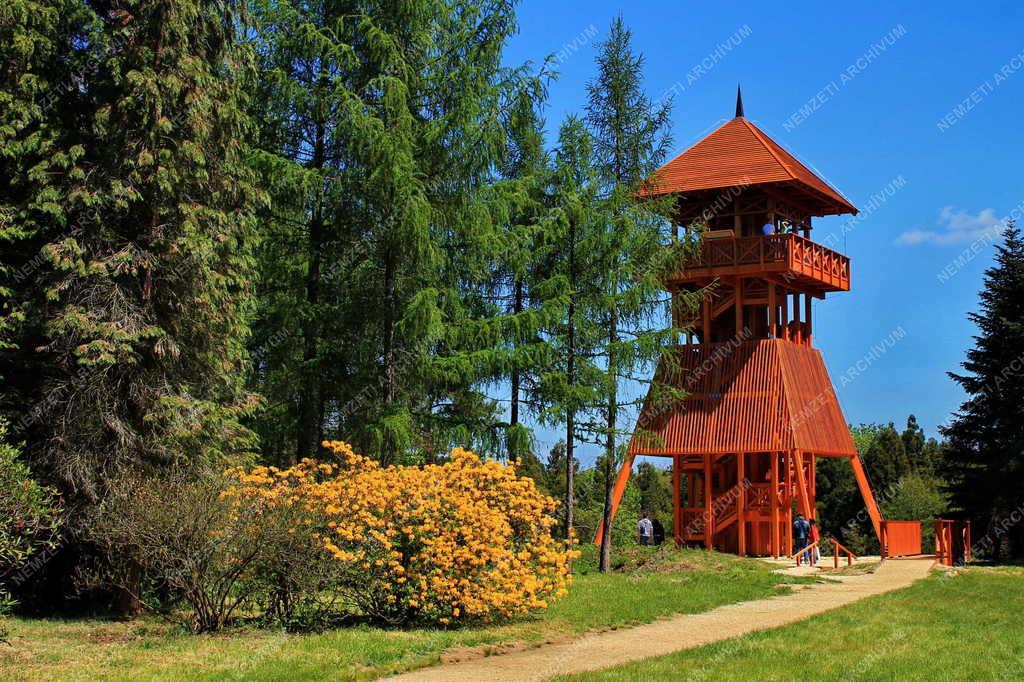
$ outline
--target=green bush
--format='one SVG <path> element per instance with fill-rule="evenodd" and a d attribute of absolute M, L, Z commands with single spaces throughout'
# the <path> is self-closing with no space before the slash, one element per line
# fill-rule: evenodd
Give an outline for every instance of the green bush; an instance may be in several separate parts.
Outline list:
<path fill-rule="evenodd" d="M 295 532 L 297 520 L 289 517 L 291 510 L 267 504 L 265 500 L 253 499 L 242 504 L 224 499 L 227 478 L 218 473 L 175 473 L 157 478 L 138 475 L 127 476 L 115 481 L 89 529 L 90 538 L 103 549 L 108 562 L 102 579 L 132 595 L 147 610 L 160 611 L 197 632 L 215 631 L 244 618 L 293 627 L 305 627 L 326 610 L 320 600 L 329 596 L 334 562 L 302 532 Z"/>
<path fill-rule="evenodd" d="M 58 541 L 57 533 L 61 519 L 59 502 L 53 491 L 40 485 L 32 479 L 28 467 L 19 459 L 19 449 L 6 442 L 7 424 L 0 420 L 0 617 L 16 605 L 8 589 L 26 578 L 26 565 L 33 555 L 47 548 L 54 548 Z"/>

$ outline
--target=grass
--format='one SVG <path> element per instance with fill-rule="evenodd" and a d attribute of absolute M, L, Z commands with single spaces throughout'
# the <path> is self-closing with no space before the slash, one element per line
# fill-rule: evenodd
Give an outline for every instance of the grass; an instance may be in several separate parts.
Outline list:
<path fill-rule="evenodd" d="M 629 626 L 674 614 L 703 612 L 724 604 L 760 598 L 788 590 L 786 584 L 805 581 L 778 575 L 767 564 L 709 552 L 637 549 L 620 553 L 619 570 L 605 575 L 594 572 L 591 551 L 577 564 L 577 577 L 569 596 L 535 617 L 503 625 L 444 630 L 436 629 L 391 630 L 362 626 L 304 635 L 240 629 L 214 635 L 195 636 L 160 621 L 145 618 L 129 623 L 95 620 L 11 619 L 12 646 L 0 646 L 0 680 L 167 679 L 201 680 L 226 679 L 266 680 L 339 679 L 362 680 L 438 662 L 445 653 L 450 657 L 468 649 L 470 655 L 481 655 L 489 647 L 528 646 L 569 637 L 591 630 Z"/>
<path fill-rule="evenodd" d="M 1024 680 L 1024 571 L 1020 568 L 978 568 L 937 573 L 909 588 L 865 600 L 786 627 L 748 635 L 595 673 L 560 679 L 596 681 L 669 680 L 754 680 L 761 681 L 817 679 L 868 680 Z"/>

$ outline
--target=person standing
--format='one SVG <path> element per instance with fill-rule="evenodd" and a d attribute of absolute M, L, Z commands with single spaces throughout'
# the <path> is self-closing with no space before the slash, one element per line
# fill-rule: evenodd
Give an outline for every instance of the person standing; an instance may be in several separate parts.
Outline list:
<path fill-rule="evenodd" d="M 802 558 L 802 551 L 807 547 L 810 530 L 810 526 L 802 514 L 798 513 L 793 523 L 793 540 L 797 556 Z"/>
<path fill-rule="evenodd" d="M 816 545 L 816 543 L 820 542 L 820 531 L 814 518 L 809 520 L 809 529 L 808 540 L 810 545 Z M 812 566 L 813 565 L 820 560 L 820 552 L 818 546 L 814 546 L 809 557 L 808 557 Z"/>
<path fill-rule="evenodd" d="M 653 546 L 653 525 L 648 516 L 647 512 L 643 512 L 641 518 L 638 523 L 638 530 L 639 542 L 641 546 Z"/>

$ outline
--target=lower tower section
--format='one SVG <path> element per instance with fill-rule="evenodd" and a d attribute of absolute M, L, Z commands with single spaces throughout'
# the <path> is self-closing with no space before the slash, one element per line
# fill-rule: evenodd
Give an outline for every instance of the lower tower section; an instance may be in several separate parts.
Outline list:
<path fill-rule="evenodd" d="M 613 492 L 613 511 L 622 497 L 636 455 L 671 458 L 673 469 L 674 510 L 673 535 L 677 545 L 697 545 L 743 555 L 792 555 L 791 529 L 794 513 L 815 517 L 816 461 L 822 457 L 849 458 L 877 533 L 881 519 L 819 350 L 786 339 L 759 339 L 745 341 L 680 345 L 659 367 L 653 389 L 647 398 Z M 682 392 L 686 397 L 681 401 L 659 397 Z"/>

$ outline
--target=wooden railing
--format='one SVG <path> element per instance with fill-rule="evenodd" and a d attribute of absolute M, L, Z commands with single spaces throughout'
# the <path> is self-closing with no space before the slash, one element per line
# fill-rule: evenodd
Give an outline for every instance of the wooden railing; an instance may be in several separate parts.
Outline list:
<path fill-rule="evenodd" d="M 796 565 L 801 566 L 801 557 L 806 553 L 808 558 L 807 560 L 809 564 L 813 566 L 815 562 L 813 551 L 815 548 L 819 547 L 820 542 L 816 541 L 801 549 L 794 553 L 790 558 L 796 560 Z"/>
<path fill-rule="evenodd" d="M 682 277 L 689 271 L 710 268 L 739 268 L 745 266 L 752 269 L 786 269 L 839 288 L 848 288 L 850 279 L 850 263 L 849 258 L 817 243 L 793 233 L 760 236 L 704 238 L 700 257 L 686 264 Z"/>
<path fill-rule="evenodd" d="M 833 545 L 834 549 L 834 568 L 838 569 L 839 563 L 839 557 L 841 552 L 846 555 L 848 565 L 852 565 L 853 561 L 857 558 L 855 554 L 847 548 L 839 543 L 834 537 L 830 537 L 829 540 Z"/>

